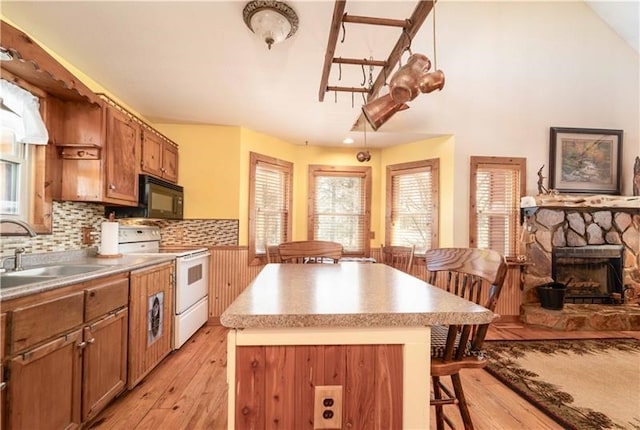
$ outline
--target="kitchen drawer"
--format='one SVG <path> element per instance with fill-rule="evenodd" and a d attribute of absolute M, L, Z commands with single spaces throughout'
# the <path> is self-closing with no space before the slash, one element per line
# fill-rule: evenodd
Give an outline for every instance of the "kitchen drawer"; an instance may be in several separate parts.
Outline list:
<path fill-rule="evenodd" d="M 129 281 L 128 274 L 124 274 L 99 280 L 89 284 L 85 291 L 85 301 L 84 316 L 86 323 L 96 318 L 104 315 L 112 311 L 128 305 L 129 295 Z"/>
<path fill-rule="evenodd" d="M 83 321 L 83 312 L 84 292 L 80 291 L 69 295 L 16 309 L 12 312 L 10 328 L 9 354 L 14 354 L 57 335 L 61 334 L 81 325 Z"/>

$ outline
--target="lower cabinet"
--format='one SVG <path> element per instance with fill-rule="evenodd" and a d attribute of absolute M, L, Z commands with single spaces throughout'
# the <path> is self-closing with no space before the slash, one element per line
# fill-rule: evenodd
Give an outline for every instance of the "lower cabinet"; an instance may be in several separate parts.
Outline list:
<path fill-rule="evenodd" d="M 170 262 L 148 268 L 130 272 L 130 300 L 129 305 L 130 311 L 129 334 L 128 383 L 128 389 L 132 388 L 137 384 L 165 357 L 171 352 L 173 310 L 174 270 L 175 262 Z"/>
<path fill-rule="evenodd" d="M 125 388 L 127 371 L 127 342 L 128 320 L 128 308 L 124 308 L 99 320 L 91 325 L 84 327 L 84 341 L 85 345 L 83 361 L 82 410 L 82 420 L 86 421 L 92 418 Z"/>
<path fill-rule="evenodd" d="M 82 340 L 82 330 L 78 329 L 9 359 L 8 407 L 7 428 L 12 429 L 72 429 L 78 427 L 81 422 L 80 399 L 82 368 L 82 350 L 79 346 Z"/>
<path fill-rule="evenodd" d="M 36 295 L 27 298 L 17 299 L 18 303 L 2 303 L 8 307 L 9 322 L 8 358 L 4 361 L 7 368 L 6 407 L 4 411 L 5 427 L 11 430 L 24 429 L 73 429 L 92 418 L 125 388 L 127 377 L 128 319 L 128 305 L 129 283 L 128 272 L 68 287 L 59 296 L 42 300 Z"/>

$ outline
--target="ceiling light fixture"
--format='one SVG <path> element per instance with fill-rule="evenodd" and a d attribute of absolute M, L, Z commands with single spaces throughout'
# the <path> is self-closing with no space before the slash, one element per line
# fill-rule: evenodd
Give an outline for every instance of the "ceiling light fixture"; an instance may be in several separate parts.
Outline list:
<path fill-rule="evenodd" d="M 246 25 L 257 35 L 267 43 L 269 50 L 273 44 L 282 42 L 293 35 L 297 31 L 298 25 L 298 19 L 297 15 L 293 9 L 283 2 L 271 0 L 255 0 L 246 4 L 243 10 L 243 18 Z"/>
<path fill-rule="evenodd" d="M 349 137 L 343 140 L 343 144 L 352 144 L 354 143 L 354 139 Z"/>

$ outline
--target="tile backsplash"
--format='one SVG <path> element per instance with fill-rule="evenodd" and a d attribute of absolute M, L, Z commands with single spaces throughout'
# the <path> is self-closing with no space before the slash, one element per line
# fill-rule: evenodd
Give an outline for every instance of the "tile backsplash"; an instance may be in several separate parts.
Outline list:
<path fill-rule="evenodd" d="M 35 238 L 19 236 L 7 236 L 0 238 L 0 256 L 12 255 L 16 248 L 24 247 L 27 253 L 38 253 L 73 250 L 96 246 L 100 241 L 100 225 L 105 219 L 103 205 L 94 203 L 66 202 L 53 201 L 53 229 L 52 234 L 40 234 Z M 206 246 L 219 245 L 238 246 L 239 228 L 239 220 L 229 220 L 204 219 L 196 220 L 141 220 L 123 219 L 118 221 L 123 224 L 135 224 L 156 225 L 161 228 L 162 245 L 201 245 Z M 94 244 L 88 245 L 82 244 L 82 227 L 91 227 Z"/>
<path fill-rule="evenodd" d="M 33 238 L 26 236 L 7 236 L 0 238 L 0 255 L 11 255 L 16 248 L 24 247 L 27 253 L 38 253 L 79 249 L 96 245 L 82 245 L 82 227 L 92 227 L 98 234 L 94 236 L 95 243 L 99 241 L 100 224 L 105 221 L 103 205 L 93 203 L 65 202 L 53 201 L 53 225 L 52 234 L 40 234 Z"/>

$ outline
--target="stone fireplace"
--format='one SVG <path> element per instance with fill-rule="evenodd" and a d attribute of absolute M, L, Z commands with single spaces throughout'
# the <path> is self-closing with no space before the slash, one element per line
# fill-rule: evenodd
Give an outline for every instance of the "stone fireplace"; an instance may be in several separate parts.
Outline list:
<path fill-rule="evenodd" d="M 583 199 L 577 204 L 575 197 L 565 202 L 560 195 L 554 201 L 542 200 L 537 196 L 538 207 L 524 208 L 522 244 L 527 257 L 523 272 L 523 298 L 520 317 L 523 322 L 567 330 L 585 329 L 594 330 L 640 330 L 640 203 L 636 199 L 630 204 L 620 206 L 608 201 L 606 196 L 594 196 L 598 199 Z M 547 310 L 540 307 L 536 286 L 554 281 L 569 283 L 563 310 Z"/>

